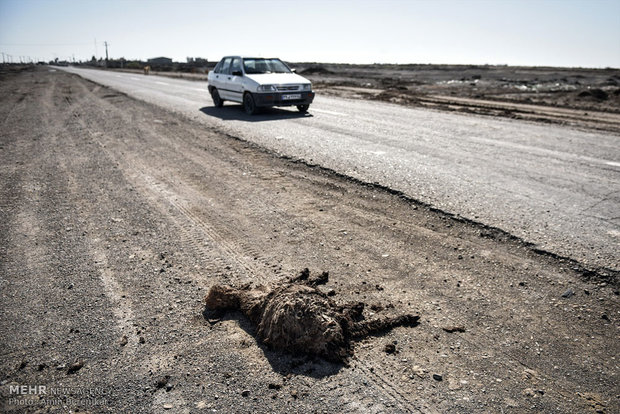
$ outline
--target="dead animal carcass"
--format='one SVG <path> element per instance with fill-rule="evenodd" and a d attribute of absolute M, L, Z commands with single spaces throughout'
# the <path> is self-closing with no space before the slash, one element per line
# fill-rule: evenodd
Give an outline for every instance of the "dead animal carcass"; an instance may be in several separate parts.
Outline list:
<path fill-rule="evenodd" d="M 346 362 L 353 352 L 351 341 L 399 326 L 415 326 L 420 316 L 409 314 L 367 321 L 362 319 L 363 303 L 338 305 L 325 294 L 318 289 L 318 285 L 326 283 L 328 279 L 328 273 L 322 273 L 318 278 L 310 278 L 310 272 L 306 268 L 299 276 L 288 280 L 278 287 L 269 288 L 265 286 L 236 288 L 218 285 L 213 286 L 206 297 L 206 308 L 211 311 L 240 310 L 256 325 L 256 335 L 259 340 L 274 349 L 283 350 L 294 354 L 303 353 L 319 356 L 331 361 Z"/>

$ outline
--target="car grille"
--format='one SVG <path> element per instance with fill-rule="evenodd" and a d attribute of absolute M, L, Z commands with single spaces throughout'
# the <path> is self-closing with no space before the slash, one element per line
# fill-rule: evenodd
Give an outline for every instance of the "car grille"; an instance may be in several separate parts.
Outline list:
<path fill-rule="evenodd" d="M 277 86 L 278 91 L 296 91 L 300 89 L 300 86 L 298 85 L 284 85 L 282 86 Z"/>

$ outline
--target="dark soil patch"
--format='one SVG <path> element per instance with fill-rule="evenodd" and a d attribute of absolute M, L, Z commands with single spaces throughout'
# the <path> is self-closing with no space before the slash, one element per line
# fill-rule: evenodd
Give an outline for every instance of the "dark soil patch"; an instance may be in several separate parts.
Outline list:
<path fill-rule="evenodd" d="M 609 94 L 601 89 L 593 89 L 591 90 L 583 91 L 578 94 L 578 97 L 583 98 L 593 98 L 597 100 L 603 101 L 609 99 Z"/>
<path fill-rule="evenodd" d="M 329 70 L 322 66 L 311 66 L 301 71 L 300 73 L 305 75 L 312 74 L 320 74 L 324 75 L 329 74 L 333 74 L 334 72 Z"/>

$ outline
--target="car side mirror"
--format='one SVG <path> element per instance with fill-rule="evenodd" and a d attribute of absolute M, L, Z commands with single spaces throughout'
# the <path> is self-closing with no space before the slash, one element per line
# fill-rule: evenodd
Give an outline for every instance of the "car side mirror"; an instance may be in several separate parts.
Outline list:
<path fill-rule="evenodd" d="M 243 76 L 243 75 L 242 71 L 236 70 L 238 71 L 233 71 L 232 74 L 234 76 Z"/>
<path fill-rule="evenodd" d="M 291 69 L 292 74 L 293 73 L 296 73 L 298 71 L 295 69 Z"/>

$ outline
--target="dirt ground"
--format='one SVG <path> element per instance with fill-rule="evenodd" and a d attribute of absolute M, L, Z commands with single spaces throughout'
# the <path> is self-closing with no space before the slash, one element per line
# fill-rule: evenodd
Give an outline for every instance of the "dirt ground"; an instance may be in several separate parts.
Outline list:
<path fill-rule="evenodd" d="M 43 68 L 0 74 L 0 345 L 0 412 L 177 412 L 471 413 L 565 413 L 620 413 L 619 363 L 619 276 L 584 272 L 578 264 L 548 256 L 499 231 L 463 221 L 379 187 L 356 182 L 319 167 L 281 158 L 246 142 L 67 73 Z M 253 324 L 239 311 L 212 319 L 205 311 L 204 297 L 213 285 L 276 284 L 306 268 L 317 274 L 329 270 L 328 284 L 318 287 L 337 303 L 364 302 L 363 319 L 393 317 L 407 313 L 420 315 L 418 326 L 402 326 L 357 342 L 347 365 L 271 349 L 255 339 Z"/>

